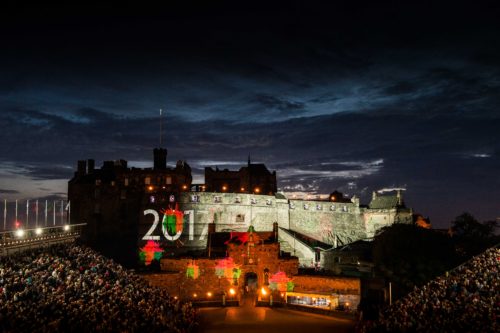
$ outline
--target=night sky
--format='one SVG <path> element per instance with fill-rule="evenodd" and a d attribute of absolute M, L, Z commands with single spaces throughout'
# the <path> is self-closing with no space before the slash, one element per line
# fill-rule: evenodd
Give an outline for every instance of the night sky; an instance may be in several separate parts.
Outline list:
<path fill-rule="evenodd" d="M 373 190 L 404 188 L 404 200 L 414 211 L 430 217 L 434 227 L 447 227 L 454 217 L 467 210 L 482 221 L 500 217 L 500 9 L 494 2 L 447 3 L 394 1 L 369 5 L 351 0 L 329 4 L 312 1 L 208 1 L 204 3 L 182 1 L 140 8 L 139 3 L 92 6 L 30 5 L 3 7 L 0 16 L 0 199 L 42 198 L 65 195 L 78 159 L 94 158 L 98 167 L 105 160 L 127 159 L 132 166 L 152 167 L 152 149 L 159 146 L 159 108 L 164 110 L 164 145 L 169 150 L 168 162 L 172 165 L 181 158 L 192 166 L 195 182 L 202 182 L 205 165 L 238 170 L 249 158 L 277 171 L 279 190 L 323 195 L 336 190 L 361 197 L 361 203 L 368 203 Z"/>

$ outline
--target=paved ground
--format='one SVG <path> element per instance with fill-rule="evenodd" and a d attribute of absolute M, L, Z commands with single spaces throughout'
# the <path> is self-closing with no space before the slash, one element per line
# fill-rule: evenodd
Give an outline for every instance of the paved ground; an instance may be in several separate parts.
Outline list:
<path fill-rule="evenodd" d="M 203 333 L 215 332 L 219 333 L 228 332 L 234 332 L 243 333 L 247 332 L 272 333 L 286 332 L 287 333 L 314 333 L 318 332 L 353 333 L 355 322 L 348 319 L 342 319 L 297 311 L 282 309 L 274 309 L 263 307 L 254 307 L 251 301 L 243 301 L 243 305 L 239 307 L 219 308 L 202 308 L 198 310 L 200 323 L 198 332 Z"/>

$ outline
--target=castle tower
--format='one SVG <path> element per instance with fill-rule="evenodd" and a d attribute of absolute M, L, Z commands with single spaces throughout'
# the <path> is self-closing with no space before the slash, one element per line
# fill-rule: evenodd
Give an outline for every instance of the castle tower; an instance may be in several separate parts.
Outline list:
<path fill-rule="evenodd" d="M 154 170 L 166 170 L 167 166 L 167 149 L 161 148 L 157 148 L 155 149 L 154 150 Z"/>

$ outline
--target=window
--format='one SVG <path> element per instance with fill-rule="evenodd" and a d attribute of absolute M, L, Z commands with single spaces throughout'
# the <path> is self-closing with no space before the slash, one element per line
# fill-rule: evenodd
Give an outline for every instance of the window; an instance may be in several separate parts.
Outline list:
<path fill-rule="evenodd" d="M 295 209 L 295 204 L 294 203 L 290 203 L 289 205 L 290 209 Z"/>
<path fill-rule="evenodd" d="M 121 199 L 126 199 L 126 190 L 121 190 L 120 200 Z"/>
<path fill-rule="evenodd" d="M 97 186 L 101 185 L 101 180 L 100 179 L 96 179 L 95 183 Z"/>
<path fill-rule="evenodd" d="M 266 200 L 266 205 L 272 205 L 272 201 L 269 199 Z"/>
<path fill-rule="evenodd" d="M 145 180 L 144 181 L 146 185 L 150 185 L 151 184 L 151 180 L 150 177 L 145 177 Z"/>
<path fill-rule="evenodd" d="M 191 200 L 189 201 L 194 202 L 199 202 L 200 199 L 198 195 L 191 195 L 190 198 Z"/>
<path fill-rule="evenodd" d="M 256 204 L 257 203 L 257 199 L 253 198 L 251 198 L 251 204 Z"/>
<path fill-rule="evenodd" d="M 214 198 L 214 202 L 217 203 L 221 203 L 222 201 L 222 197 L 220 196 L 215 196 Z"/>
<path fill-rule="evenodd" d="M 322 210 L 322 206 L 319 204 L 316 205 L 316 210 Z"/>
<path fill-rule="evenodd" d="M 126 178 L 124 180 L 124 185 L 127 186 L 129 185 L 129 180 L 130 179 Z"/>
<path fill-rule="evenodd" d="M 335 211 L 336 209 L 335 205 L 331 205 L 330 209 L 331 211 Z"/>
<path fill-rule="evenodd" d="M 245 221 L 245 215 L 243 214 L 238 214 L 237 213 L 235 222 L 238 223 L 244 223 Z"/>
<path fill-rule="evenodd" d="M 166 179 L 166 183 L 167 185 L 171 185 L 172 183 L 172 178 L 169 176 L 167 176 Z"/>
<path fill-rule="evenodd" d="M 236 197 L 235 199 L 235 203 L 241 203 L 241 198 L 240 197 Z"/>
<path fill-rule="evenodd" d="M 309 209 L 309 205 L 308 204 L 304 204 L 303 207 L 306 211 L 307 210 Z"/>
<path fill-rule="evenodd" d="M 151 195 L 149 199 L 150 203 L 155 203 L 155 196 L 153 195 Z"/>
<path fill-rule="evenodd" d="M 342 208 L 343 213 L 344 212 L 347 212 L 348 210 L 348 208 L 345 204 Z"/>

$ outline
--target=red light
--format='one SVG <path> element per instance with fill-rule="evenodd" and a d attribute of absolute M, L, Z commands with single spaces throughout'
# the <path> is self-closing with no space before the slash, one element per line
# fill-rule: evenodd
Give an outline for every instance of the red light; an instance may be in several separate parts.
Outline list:
<path fill-rule="evenodd" d="M 18 228 L 19 228 L 20 224 L 20 222 L 18 221 L 15 222 L 15 227 Z"/>

